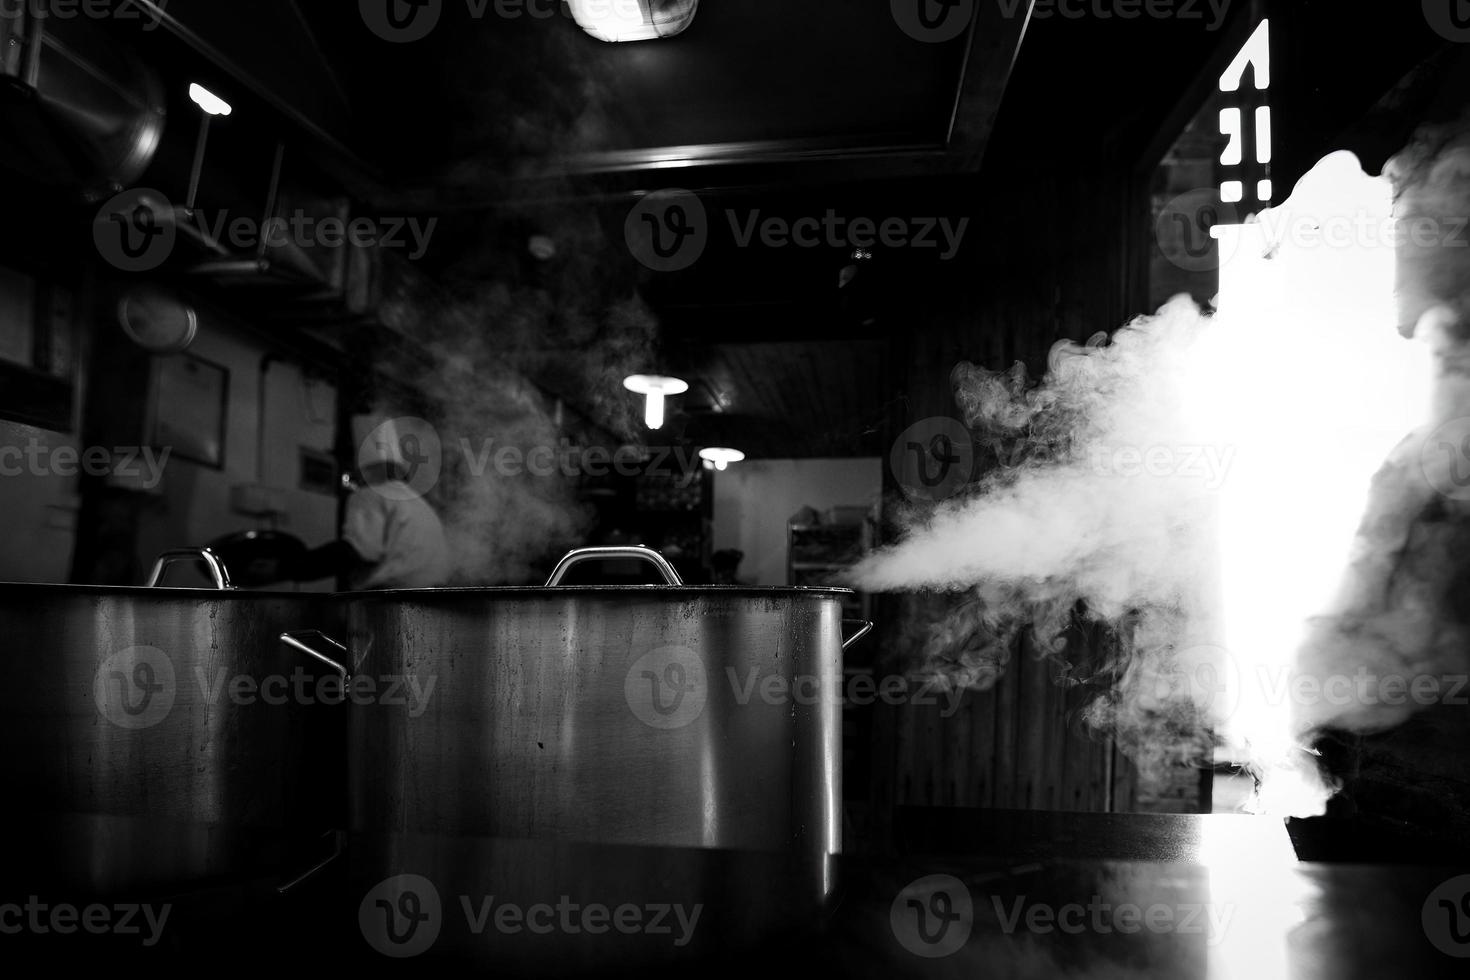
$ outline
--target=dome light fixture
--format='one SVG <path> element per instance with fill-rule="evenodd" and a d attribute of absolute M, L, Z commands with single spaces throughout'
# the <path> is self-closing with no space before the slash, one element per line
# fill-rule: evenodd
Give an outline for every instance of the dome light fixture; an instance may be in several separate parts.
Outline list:
<path fill-rule="evenodd" d="M 230 116 L 233 110 L 230 104 L 204 87 L 196 83 L 191 83 L 189 91 L 190 99 L 204 112 L 211 116 Z"/>
<path fill-rule="evenodd" d="M 681 394 L 689 390 L 689 383 L 677 378 L 653 375 L 633 375 L 624 380 L 624 386 L 631 392 L 646 395 L 645 414 L 645 421 L 649 429 L 656 430 L 661 428 L 665 420 L 665 396 Z"/>
<path fill-rule="evenodd" d="M 746 457 L 743 452 L 735 449 L 722 447 L 703 448 L 699 454 L 701 459 L 717 471 L 725 471 L 730 464 L 743 461 Z"/>
<path fill-rule="evenodd" d="M 613 43 L 649 40 L 673 36 L 682 32 L 693 22 L 700 0 L 567 0 L 571 12 L 578 25 L 588 34 L 602 41 Z"/>

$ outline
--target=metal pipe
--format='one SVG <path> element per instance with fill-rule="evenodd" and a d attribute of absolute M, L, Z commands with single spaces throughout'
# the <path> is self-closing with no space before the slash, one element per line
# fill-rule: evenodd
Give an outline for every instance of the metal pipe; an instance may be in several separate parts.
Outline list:
<path fill-rule="evenodd" d="M 211 120 L 211 115 L 207 112 L 202 112 L 201 126 L 190 176 L 189 188 L 185 207 L 187 211 L 192 212 L 195 208 L 197 196 L 202 174 L 202 169 L 208 142 Z"/>
<path fill-rule="evenodd" d="M 278 141 L 268 191 L 265 211 L 261 226 L 264 231 L 259 237 L 258 247 L 258 255 L 263 258 L 266 253 L 271 225 L 278 204 L 280 183 L 282 172 L 285 149 L 284 141 Z"/>
<path fill-rule="evenodd" d="M 43 0 L 30 0 L 27 6 L 23 29 L 25 53 L 21 77 L 25 84 L 33 89 L 38 86 L 40 74 L 40 59 L 44 29 L 43 20 L 36 12 Z"/>

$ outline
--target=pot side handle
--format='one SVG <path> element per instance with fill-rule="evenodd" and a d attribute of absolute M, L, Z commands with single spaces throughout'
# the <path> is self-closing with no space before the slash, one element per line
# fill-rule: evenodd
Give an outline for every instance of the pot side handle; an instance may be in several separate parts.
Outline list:
<path fill-rule="evenodd" d="M 345 663 L 347 651 L 346 647 L 320 631 L 307 630 L 301 631 L 283 632 L 278 638 L 281 642 L 322 662 L 340 674 L 345 679 L 349 678 L 350 673 L 343 663 L 319 651 L 306 641 L 314 640 L 329 646 Z"/>
<path fill-rule="evenodd" d="M 574 566 L 587 561 L 615 559 L 636 559 L 646 561 L 656 566 L 664 578 L 667 585 L 680 586 L 684 584 L 675 569 L 663 556 L 653 549 L 639 546 L 587 548 L 571 551 L 561 559 L 548 580 L 547 587 L 556 587 Z"/>
<path fill-rule="evenodd" d="M 844 628 L 857 627 L 854 633 L 843 640 L 842 647 L 845 650 L 869 633 L 874 627 L 874 623 L 865 620 L 845 619 L 841 621 Z"/>
<path fill-rule="evenodd" d="M 207 548 L 179 549 L 164 552 L 156 559 L 146 584 L 149 589 L 157 587 L 168 567 L 174 564 L 185 562 L 203 563 L 207 567 L 217 590 L 228 590 L 232 588 L 228 573 L 222 560 L 211 549 Z"/>

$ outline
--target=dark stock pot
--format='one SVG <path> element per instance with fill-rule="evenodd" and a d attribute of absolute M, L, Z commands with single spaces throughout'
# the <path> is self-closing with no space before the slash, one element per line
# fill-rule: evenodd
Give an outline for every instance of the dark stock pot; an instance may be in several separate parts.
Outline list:
<path fill-rule="evenodd" d="M 350 643 L 345 647 L 318 632 L 286 633 L 280 639 L 338 670 L 349 679 L 349 815 L 353 831 L 519 838 L 618 844 L 800 852 L 816 858 L 837 853 L 840 841 L 840 690 L 843 649 L 870 629 L 864 622 L 844 641 L 841 589 L 684 586 L 664 557 L 644 547 L 577 550 L 564 558 L 545 587 L 413 590 L 345 595 Z M 652 562 L 668 584 L 647 586 L 559 586 L 567 571 L 586 560 L 631 558 Z"/>
<path fill-rule="evenodd" d="M 317 681 L 337 683 L 339 678 L 280 648 L 279 633 L 333 621 L 334 606 L 329 595 L 234 590 L 224 566 L 208 549 L 166 553 L 155 565 L 148 586 L 142 588 L 0 584 L 0 626 L 9 645 L 8 682 L 0 687 L 0 739 L 9 818 L 44 819 L 47 814 L 145 820 L 213 829 L 177 844 L 190 854 L 147 854 L 132 860 L 176 868 L 181 876 L 222 866 L 212 842 L 231 839 L 232 854 L 239 852 L 239 830 L 317 834 L 341 826 L 341 788 L 331 785 L 342 769 L 344 713 Z M 166 568 L 185 561 L 205 564 L 214 580 L 215 589 L 158 588 Z"/>

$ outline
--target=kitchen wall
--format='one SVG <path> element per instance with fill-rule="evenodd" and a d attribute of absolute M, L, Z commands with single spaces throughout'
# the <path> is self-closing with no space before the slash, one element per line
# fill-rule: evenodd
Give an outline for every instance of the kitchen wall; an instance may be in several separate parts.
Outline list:
<path fill-rule="evenodd" d="M 739 578 L 753 585 L 780 586 L 787 584 L 788 519 L 805 505 L 822 512 L 833 506 L 872 506 L 880 496 L 882 484 L 882 460 L 875 458 L 842 459 L 762 460 L 738 463 L 714 476 L 713 550 L 737 549 L 745 553 Z"/>
<path fill-rule="evenodd" d="M 79 446 L 75 435 L 52 432 L 0 419 L 0 512 L 3 516 L 4 544 L 0 549 L 0 582 L 67 582 L 77 521 L 79 480 L 70 461 Z M 61 465 L 53 465 L 58 450 L 63 450 Z"/>
<path fill-rule="evenodd" d="M 139 566 L 146 568 L 156 553 L 173 548 L 205 544 L 222 535 L 247 529 L 274 527 L 303 539 L 310 547 L 335 538 L 338 507 L 336 496 L 299 489 L 301 447 L 331 454 L 335 435 L 336 390 L 323 381 L 309 381 L 299 366 L 289 361 L 272 361 L 265 379 L 265 435 L 263 473 L 258 460 L 261 358 L 270 350 L 262 340 L 221 317 L 201 312 L 200 335 L 188 353 L 223 367 L 229 372 L 223 462 L 219 469 L 176 456 L 169 458 L 154 500 L 140 510 L 137 539 Z M 251 516 L 234 511 L 231 496 L 233 487 L 257 484 L 278 490 L 285 511 L 277 518 Z M 328 590 L 330 581 L 313 586 Z"/>

